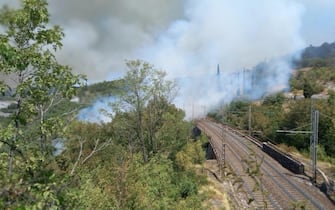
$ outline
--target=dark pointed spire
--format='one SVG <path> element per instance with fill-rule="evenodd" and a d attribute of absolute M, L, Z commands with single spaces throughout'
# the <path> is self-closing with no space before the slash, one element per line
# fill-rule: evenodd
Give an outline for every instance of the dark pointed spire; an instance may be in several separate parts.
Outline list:
<path fill-rule="evenodd" d="M 220 67 L 218 63 L 217 68 L 217 74 L 219 77 L 220 73 Z"/>

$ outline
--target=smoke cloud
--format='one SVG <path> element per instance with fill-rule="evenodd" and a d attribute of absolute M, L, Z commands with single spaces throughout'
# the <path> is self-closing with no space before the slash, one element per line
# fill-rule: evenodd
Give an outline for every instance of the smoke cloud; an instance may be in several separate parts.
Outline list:
<path fill-rule="evenodd" d="M 122 74 L 125 70 L 125 60 L 136 58 L 134 54 L 135 51 L 153 43 L 159 33 L 167 28 L 171 22 L 183 15 L 183 1 L 177 0 L 142 0 L 140 3 L 135 0 L 118 1 L 120 0 L 99 0 L 95 1 L 85 0 L 59 0 L 57 1 L 50 1 L 50 6 L 52 22 L 59 24 L 65 29 L 65 37 L 63 50 L 59 52 L 58 57 L 60 61 L 71 64 L 75 71 L 86 74 L 91 82 L 93 82 L 115 78 Z"/>
<path fill-rule="evenodd" d="M 304 42 L 300 33 L 303 8 L 299 3 L 291 1 L 263 0 L 256 0 L 249 4 L 242 0 L 230 1 L 214 0 L 210 1 L 194 0 L 185 2 L 184 18 L 174 21 L 167 30 L 162 32 L 152 45 L 141 50 L 138 55 L 160 67 L 167 69 L 171 77 L 178 78 L 182 86 L 181 95 L 177 103 L 187 111 L 187 115 L 194 117 L 205 113 L 207 109 L 221 101 L 229 102 L 235 97 L 249 92 L 252 97 L 258 97 L 267 92 L 271 92 L 280 88 L 286 87 L 291 70 L 287 62 L 281 59 L 275 59 L 298 50 L 304 47 Z M 251 77 L 242 73 L 243 69 L 252 67 L 261 61 L 270 61 L 274 66 L 270 68 L 258 82 L 265 85 L 252 92 L 252 84 Z M 215 77 L 217 64 L 220 64 L 222 74 Z"/>
<path fill-rule="evenodd" d="M 213 0 L 209 1 L 195 0 L 190 1 L 186 1 L 185 18 L 174 21 L 166 31 L 163 31 L 155 43 L 150 47 L 139 53 L 139 57 L 144 54 L 144 58 L 151 61 L 169 71 L 169 73 L 175 76 L 201 74 L 215 72 L 217 63 L 221 63 L 224 71 L 233 71 L 245 67 L 249 67 L 265 59 L 273 57 L 285 55 L 303 47 L 304 43 L 300 35 L 299 31 L 301 27 L 301 17 L 303 9 L 300 5 L 291 1 L 263 0 L 256 0 L 251 4 L 247 4 L 242 0 L 231 1 Z"/>
<path fill-rule="evenodd" d="M 50 2 L 51 24 L 58 24 L 63 28 L 66 35 L 63 42 L 64 46 L 57 54 L 59 61 L 70 65 L 76 73 L 83 73 L 87 75 L 90 82 L 94 82 L 116 78 L 123 74 L 126 69 L 124 60 L 138 58 L 143 59 L 166 71 L 169 77 L 178 80 L 181 87 L 180 95 L 176 102 L 180 107 L 186 109 L 188 116 L 194 116 L 205 113 L 212 105 L 222 101 L 228 102 L 241 93 L 241 87 L 251 89 L 251 81 L 247 81 L 249 77 L 245 76 L 243 82 L 241 73 L 244 69 L 249 69 L 261 61 L 268 61 L 295 51 L 304 47 L 304 41 L 301 35 L 302 19 L 305 11 L 302 0 L 255 0 L 248 3 L 243 0 L 207 0 L 144 0 L 140 1 L 132 0 L 99 0 L 95 1 L 83 0 L 59 0 Z M 291 70 L 289 65 L 284 59 L 275 61 L 275 67 L 269 68 L 265 78 L 263 91 L 252 95 L 259 96 L 278 87 L 287 86 L 288 77 Z M 216 76 L 218 63 L 220 66 L 220 77 Z M 13 5 L 17 1 L 1 0 Z"/>

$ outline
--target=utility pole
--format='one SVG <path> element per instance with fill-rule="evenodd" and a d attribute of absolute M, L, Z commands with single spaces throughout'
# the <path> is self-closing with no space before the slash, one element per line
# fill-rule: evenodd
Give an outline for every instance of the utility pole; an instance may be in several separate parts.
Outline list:
<path fill-rule="evenodd" d="M 310 139 L 310 148 L 311 162 L 312 168 L 313 182 L 316 183 L 317 181 L 317 155 L 318 137 L 318 128 L 319 118 L 319 114 L 318 110 L 315 110 L 314 107 L 314 101 L 311 97 L 311 129 L 312 133 Z"/>
<path fill-rule="evenodd" d="M 225 164 L 225 150 L 224 135 L 224 125 L 222 125 L 222 149 L 221 153 L 220 168 L 220 175 L 222 179 L 223 176 L 223 172 L 222 174 Z"/>
<path fill-rule="evenodd" d="M 220 163 L 221 167 L 220 168 L 220 173 L 222 179 L 223 175 L 222 177 L 223 172 L 222 174 L 225 164 L 225 146 L 224 135 L 224 131 L 225 125 L 223 124 L 224 120 L 224 109 L 222 104 L 221 108 L 222 116 L 222 127 L 221 131 L 222 143 L 222 151 Z"/>
<path fill-rule="evenodd" d="M 319 113 L 317 110 L 313 110 L 312 113 L 312 120 L 313 118 L 312 124 L 311 147 L 311 156 L 312 166 L 313 178 L 313 182 L 316 183 L 317 173 L 316 175 L 317 169 L 317 155 L 318 137 L 318 127 L 319 117 Z"/>
<path fill-rule="evenodd" d="M 251 105 L 249 105 L 248 118 L 248 133 L 250 137 L 251 135 Z"/>
<path fill-rule="evenodd" d="M 285 133 L 304 134 L 311 134 L 310 139 L 310 150 L 311 156 L 312 174 L 312 179 L 314 183 L 316 183 L 317 173 L 317 156 L 318 136 L 318 131 L 319 115 L 319 111 L 312 108 L 311 109 L 311 131 L 297 131 L 281 130 L 277 130 L 278 133 Z"/>
<path fill-rule="evenodd" d="M 194 119 L 194 101 L 192 101 L 192 119 Z"/>
<path fill-rule="evenodd" d="M 222 143 L 222 154 L 223 152 L 222 157 L 222 161 L 221 159 L 222 162 L 222 166 L 226 165 L 225 164 L 225 145 L 226 144 Z"/>

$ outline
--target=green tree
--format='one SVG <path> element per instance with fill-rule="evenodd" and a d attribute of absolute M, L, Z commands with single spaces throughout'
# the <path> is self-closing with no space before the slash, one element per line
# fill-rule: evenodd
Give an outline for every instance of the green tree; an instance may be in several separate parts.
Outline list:
<path fill-rule="evenodd" d="M 309 100 L 296 100 L 292 101 L 286 109 L 288 110 L 284 115 L 279 125 L 279 129 L 283 130 L 302 131 L 310 131 L 310 127 L 311 123 L 310 121 L 311 101 Z M 278 139 L 277 140 L 278 143 L 284 143 L 288 145 L 293 146 L 300 150 L 309 148 L 310 136 L 307 134 L 301 134 L 289 135 L 282 133 L 277 135 Z"/>
<path fill-rule="evenodd" d="M 115 136 L 103 128 L 107 126 L 96 124 L 77 122 L 76 121 L 71 124 L 67 133 L 67 141 L 65 142 L 66 150 L 62 153 L 73 164 L 69 174 L 73 176 L 78 166 L 84 165 L 88 161 L 94 156 L 98 153 L 106 149 L 112 144 L 112 140 L 111 136 Z"/>
<path fill-rule="evenodd" d="M 176 82 L 165 80 L 166 74 L 165 72 L 157 70 L 150 64 L 144 61 L 138 60 L 133 60 L 125 62 L 129 70 L 123 79 L 124 83 L 124 91 L 117 96 L 115 102 L 111 103 L 112 108 L 116 115 L 120 115 L 123 113 L 128 113 L 125 119 L 129 127 L 130 127 L 134 130 L 135 134 L 129 141 L 129 145 L 138 145 L 140 146 L 144 162 L 148 161 L 149 154 L 152 150 L 155 138 L 154 133 L 158 128 L 162 121 L 163 113 L 167 111 L 168 105 L 175 96 L 176 94 Z M 112 117 L 116 116 L 110 115 Z"/>
<path fill-rule="evenodd" d="M 317 93 L 316 92 L 313 87 L 313 84 L 309 81 L 306 79 L 304 81 L 303 90 L 303 94 L 305 98 L 311 98 L 313 94 Z"/>
<path fill-rule="evenodd" d="M 263 105 L 279 105 L 279 106 L 283 104 L 285 99 L 284 94 L 282 93 L 277 93 L 275 94 L 274 94 L 266 96 L 263 102 Z"/>
<path fill-rule="evenodd" d="M 129 189 L 129 193 L 127 199 L 127 207 L 124 209 L 202 209 L 201 202 L 202 197 L 198 191 L 198 184 L 196 180 L 200 180 L 200 177 L 195 178 L 195 175 L 191 176 L 185 170 L 181 173 L 174 170 L 173 162 L 165 157 L 157 155 L 149 160 L 145 165 L 136 156 L 129 168 L 127 184 Z"/>
<path fill-rule="evenodd" d="M 333 70 L 330 68 L 319 68 L 315 67 L 310 69 L 306 71 L 298 71 L 297 74 L 290 79 L 290 86 L 293 91 L 303 90 L 303 94 L 305 98 L 310 98 L 314 94 L 321 93 L 324 88 L 322 85 L 321 81 L 326 82 L 331 81 L 334 76 Z"/>
<path fill-rule="evenodd" d="M 327 101 L 330 106 L 334 106 L 335 104 L 335 91 L 331 90 L 329 90 L 329 96 L 328 101 Z"/>
<path fill-rule="evenodd" d="M 318 127 L 319 131 L 318 130 L 319 140 L 319 145 L 324 147 L 324 150 L 328 156 L 333 157 L 335 157 L 335 145 L 334 141 L 335 135 L 335 122 L 334 118 L 335 114 L 335 109 L 333 104 L 334 102 L 334 93 L 333 91 L 329 91 L 329 96 L 328 100 L 314 100 L 313 105 L 314 103 L 314 108 L 319 111 L 319 123 Z"/>
<path fill-rule="evenodd" d="M 8 176 L 2 180 L 2 186 L 16 186 L 13 188 L 5 188 L 6 194 L 21 192 L 14 197 L 0 196 L 11 206 L 30 206 L 40 208 L 50 208 L 59 203 L 53 190 L 56 186 L 53 174 L 48 166 L 52 158 L 52 151 L 51 137 L 57 136 L 62 128 L 62 121 L 60 117 L 47 115 L 50 110 L 64 99 L 70 99 L 76 92 L 75 86 L 80 84 L 84 77 L 80 75 L 74 75 L 69 67 L 58 63 L 53 53 L 62 47 L 61 41 L 64 34 L 59 26 L 48 27 L 49 17 L 46 0 L 23 0 L 19 9 L 11 9 L 5 6 L 0 12 L 0 23 L 5 30 L 0 36 L 0 72 L 10 78 L 10 82 L 15 81 L 14 85 L 2 80 L 0 90 L 10 92 L 12 97 L 16 99 L 16 107 L 13 118 L 9 125 L 2 128 L 1 137 L 1 167 L 8 168 Z M 3 154 L 8 149 L 8 155 Z M 3 158 L 8 158 L 7 163 Z M 20 186 L 20 190 L 14 188 Z"/>
<path fill-rule="evenodd" d="M 224 108 L 225 122 L 229 124 L 241 128 L 239 129 L 244 129 L 248 127 L 248 121 L 245 119 L 248 119 L 248 111 L 250 103 L 246 101 L 242 100 L 236 100 L 234 101 L 233 101 L 228 105 Z"/>

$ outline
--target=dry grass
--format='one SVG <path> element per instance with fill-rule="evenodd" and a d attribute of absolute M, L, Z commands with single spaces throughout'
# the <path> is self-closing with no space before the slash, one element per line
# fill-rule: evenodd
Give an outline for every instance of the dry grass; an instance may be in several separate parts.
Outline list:
<path fill-rule="evenodd" d="M 232 209 L 228 194 L 226 192 L 227 190 L 225 186 L 221 181 L 217 179 L 217 177 L 219 173 L 217 163 L 215 160 L 206 160 L 204 164 L 205 172 L 207 175 L 208 185 L 202 187 L 201 191 L 206 193 L 209 198 L 204 204 L 205 209 L 216 210 L 220 210 L 224 209 L 226 210 L 230 210 Z M 216 176 L 212 175 L 215 174 Z"/>

